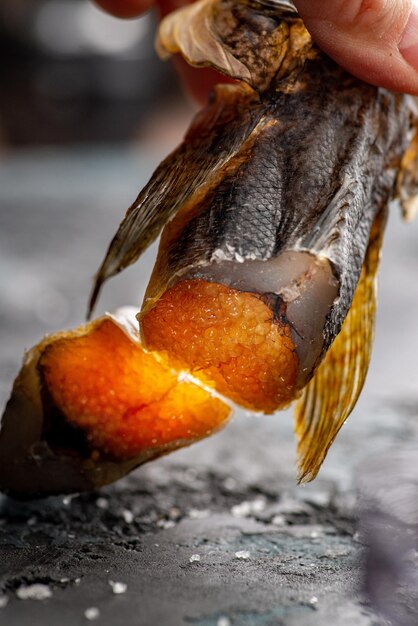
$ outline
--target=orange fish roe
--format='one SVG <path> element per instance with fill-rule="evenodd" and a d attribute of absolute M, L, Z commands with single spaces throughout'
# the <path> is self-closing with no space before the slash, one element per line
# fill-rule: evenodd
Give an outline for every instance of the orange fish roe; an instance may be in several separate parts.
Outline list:
<path fill-rule="evenodd" d="M 132 458 L 144 451 L 165 448 L 171 450 L 191 443 L 210 434 L 222 426 L 230 414 L 230 408 L 220 400 L 195 384 L 187 381 L 178 381 L 177 376 L 166 366 L 158 362 L 152 353 L 145 353 L 140 346 L 129 339 L 122 330 L 111 321 L 105 319 L 86 334 L 57 340 L 46 349 L 40 362 L 45 382 L 54 402 L 71 424 L 84 430 L 93 447 L 121 459 Z"/>
<path fill-rule="evenodd" d="M 165 293 L 141 319 L 142 334 L 147 346 L 152 350 L 165 351 L 169 358 L 178 359 L 181 365 L 188 367 L 195 376 L 214 383 L 217 390 L 241 404 L 250 408 L 271 412 L 286 405 L 295 398 L 298 361 L 289 327 L 273 321 L 273 313 L 257 295 L 238 291 L 219 284 L 196 279 L 179 282 Z"/>

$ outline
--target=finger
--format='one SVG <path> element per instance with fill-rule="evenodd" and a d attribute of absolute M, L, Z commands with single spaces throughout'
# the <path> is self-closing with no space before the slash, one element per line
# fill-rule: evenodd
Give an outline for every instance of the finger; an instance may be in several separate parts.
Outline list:
<path fill-rule="evenodd" d="M 412 0 L 294 0 L 300 14 L 318 45 L 342 66 L 356 76 L 370 83 L 397 91 L 418 94 L 418 5 L 414 5 Z"/>
<path fill-rule="evenodd" d="M 216 84 L 223 83 L 230 83 L 235 81 L 211 68 L 198 68 L 190 66 L 181 56 L 177 54 L 172 59 L 175 70 L 180 80 L 184 92 L 196 103 L 201 106 L 207 105 L 208 96 Z"/>
<path fill-rule="evenodd" d="M 190 4 L 196 0 L 156 0 L 157 8 L 161 17 L 163 17 L 169 13 L 183 6 Z"/>
<path fill-rule="evenodd" d="M 155 4 L 155 0 L 94 0 L 94 2 L 104 10 L 116 17 L 125 18 L 132 18 L 140 15 L 147 11 Z"/>
<path fill-rule="evenodd" d="M 115 17 L 126 18 L 131 18 L 139 16 L 154 6 L 156 6 L 161 16 L 163 16 L 172 11 L 186 4 L 189 4 L 191 0 L 92 0 L 101 8 Z"/>

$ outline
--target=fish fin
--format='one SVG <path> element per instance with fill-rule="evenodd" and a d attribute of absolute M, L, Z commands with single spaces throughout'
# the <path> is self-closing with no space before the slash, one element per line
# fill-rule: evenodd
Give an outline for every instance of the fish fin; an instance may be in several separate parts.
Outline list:
<path fill-rule="evenodd" d="M 136 261 L 145 250 L 158 236 L 164 226 L 189 199 L 197 192 L 209 188 L 240 149 L 243 143 L 251 134 L 259 120 L 260 115 L 249 106 L 249 100 L 253 101 L 256 96 L 253 91 L 244 85 L 218 85 L 215 89 L 213 101 L 196 116 L 181 145 L 161 163 L 126 214 L 110 244 L 104 259 L 95 277 L 89 304 L 87 317 L 90 318 L 103 283 Z"/>
<path fill-rule="evenodd" d="M 223 46 L 222 42 L 218 41 L 212 30 L 212 11 L 217 4 L 219 0 L 200 0 L 171 13 L 163 19 L 160 25 L 156 41 L 156 48 L 159 55 L 163 59 L 180 52 L 189 64 L 197 67 L 210 66 L 234 78 L 240 78 L 245 81 L 249 81 L 251 77 L 248 69 Z"/>
<path fill-rule="evenodd" d="M 353 409 L 362 390 L 368 370 L 374 333 L 377 287 L 376 275 L 378 268 L 386 214 L 383 210 L 373 224 L 370 240 L 360 279 L 356 289 L 351 307 L 340 332 L 316 372 L 313 378 L 303 391 L 301 398 L 297 401 L 295 413 L 295 432 L 298 442 L 299 472 L 299 482 L 304 483 L 313 480 L 316 476 L 326 455 L 336 436 Z"/>
<path fill-rule="evenodd" d="M 402 159 L 399 173 L 397 179 L 396 194 L 399 198 L 402 210 L 403 218 L 408 222 L 413 220 L 418 214 L 418 120 L 415 123 L 415 131 L 410 144 Z"/>
<path fill-rule="evenodd" d="M 247 0 L 237 3 L 233 0 L 200 0 L 171 13 L 161 22 L 155 46 L 161 57 L 165 58 L 176 53 L 181 53 L 188 63 L 196 67 L 210 66 L 232 78 L 244 81 L 257 91 L 261 92 L 269 88 L 273 78 L 281 78 L 289 74 L 297 67 L 303 64 L 309 54 L 315 54 L 311 38 L 295 10 L 288 5 L 280 2 L 257 6 Z"/>

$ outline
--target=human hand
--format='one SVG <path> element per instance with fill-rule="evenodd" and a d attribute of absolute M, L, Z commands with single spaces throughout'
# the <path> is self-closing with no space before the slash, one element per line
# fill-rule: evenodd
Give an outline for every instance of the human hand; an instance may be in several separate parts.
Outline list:
<path fill-rule="evenodd" d="M 317 44 L 343 67 L 359 78 L 367 82 L 393 90 L 418 95 L 418 7 L 413 0 L 294 0 L 295 5 Z M 94 0 L 103 8 L 109 12 L 120 17 L 131 17 L 139 15 L 155 5 L 161 16 L 185 4 L 188 4 L 188 0 Z M 176 66 L 186 87 L 200 101 L 205 100 L 208 91 L 215 82 L 219 82 L 219 76 L 210 70 L 197 70 L 188 66 L 178 58 Z"/>
<path fill-rule="evenodd" d="M 412 0 L 293 0 L 300 14 L 316 43 L 330 56 L 348 71 L 364 81 L 399 92 L 418 94 L 418 5 Z"/>

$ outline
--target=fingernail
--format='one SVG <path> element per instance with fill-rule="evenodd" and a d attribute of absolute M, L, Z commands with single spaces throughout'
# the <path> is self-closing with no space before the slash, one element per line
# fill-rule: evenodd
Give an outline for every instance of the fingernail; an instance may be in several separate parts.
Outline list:
<path fill-rule="evenodd" d="M 418 3 L 414 0 L 412 11 L 409 18 L 401 40 L 398 47 L 401 53 L 407 62 L 416 69 L 418 70 Z"/>

